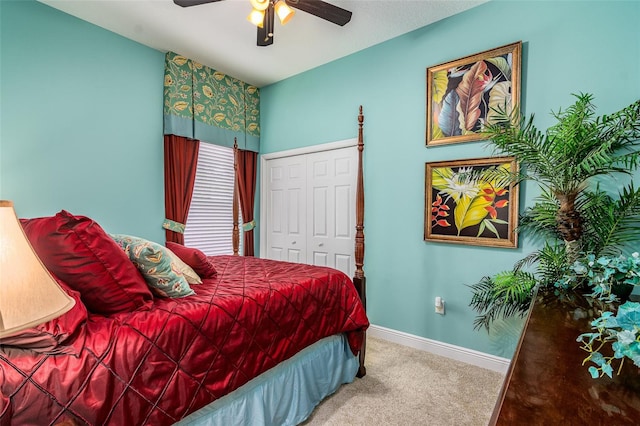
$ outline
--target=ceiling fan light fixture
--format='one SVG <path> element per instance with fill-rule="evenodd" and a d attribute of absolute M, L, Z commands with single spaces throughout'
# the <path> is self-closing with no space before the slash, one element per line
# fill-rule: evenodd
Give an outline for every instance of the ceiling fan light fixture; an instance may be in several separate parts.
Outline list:
<path fill-rule="evenodd" d="M 275 11 L 279 18 L 282 25 L 284 25 L 294 16 L 295 12 L 293 9 L 288 6 L 284 0 L 278 0 L 275 4 Z"/>
<path fill-rule="evenodd" d="M 342 27 L 350 21 L 353 13 L 323 0 L 249 0 L 249 3 L 252 7 L 251 13 L 247 16 L 247 20 L 257 27 L 257 45 L 262 47 L 272 45 L 273 43 L 274 22 L 276 13 L 282 25 L 285 25 L 294 15 L 297 10 L 301 10 L 304 12 Z M 177 5 L 183 7 L 195 6 L 208 3 L 216 3 L 222 0 L 172 0 Z"/>
<path fill-rule="evenodd" d="M 249 0 L 253 8 L 258 11 L 263 11 L 267 9 L 270 3 L 270 0 Z"/>
<path fill-rule="evenodd" d="M 264 11 L 253 9 L 249 15 L 247 16 L 247 20 L 257 27 L 261 28 L 263 27 L 264 17 L 265 14 Z"/>

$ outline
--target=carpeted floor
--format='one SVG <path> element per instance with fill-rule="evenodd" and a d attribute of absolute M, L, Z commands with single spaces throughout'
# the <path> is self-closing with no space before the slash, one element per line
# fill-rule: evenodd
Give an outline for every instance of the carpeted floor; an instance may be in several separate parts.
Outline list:
<path fill-rule="evenodd" d="M 369 425 L 376 426 L 399 425 L 432 425 L 436 426 L 487 425 L 504 378 L 502 374 L 470 365 L 426 352 L 385 341 L 368 337 L 367 344 L 367 376 L 343 386 L 333 395 L 324 400 L 303 425 L 327 425 L 344 426 Z"/>

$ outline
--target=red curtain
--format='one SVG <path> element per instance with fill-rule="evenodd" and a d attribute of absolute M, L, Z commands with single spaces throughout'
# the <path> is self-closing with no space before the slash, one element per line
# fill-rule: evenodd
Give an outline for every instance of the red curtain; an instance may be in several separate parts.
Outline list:
<path fill-rule="evenodd" d="M 174 135 L 164 135 L 164 176 L 165 198 L 165 218 L 183 226 L 186 222 L 193 191 L 196 173 L 199 145 L 200 141 Z M 184 245 L 184 233 L 174 231 L 166 227 L 166 240 Z"/>
<path fill-rule="evenodd" d="M 255 226 L 254 217 L 254 205 L 256 186 L 257 160 L 257 153 L 251 151 L 237 150 L 237 169 L 238 189 L 243 220 L 248 226 L 244 228 L 244 237 L 243 241 L 244 247 L 244 256 L 254 256 L 254 236 L 253 227 Z"/>

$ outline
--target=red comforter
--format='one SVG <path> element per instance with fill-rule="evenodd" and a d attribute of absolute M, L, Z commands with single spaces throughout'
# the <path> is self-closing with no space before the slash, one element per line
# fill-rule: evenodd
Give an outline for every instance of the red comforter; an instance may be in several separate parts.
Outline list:
<path fill-rule="evenodd" d="M 346 331 L 353 353 L 359 350 L 368 321 L 355 289 L 347 276 L 334 269 L 245 257 L 218 256 L 212 257 L 219 276 L 192 287 L 198 294 L 180 299 L 155 299 L 152 310 L 118 314 L 109 317 L 90 315 L 80 334 L 70 343 L 71 355 L 43 355 L 24 351 L 0 350 L 0 424 L 31 425 L 56 424 L 66 420 L 79 424 L 152 425 L 171 424 L 218 398 L 230 392 L 321 338 Z"/>

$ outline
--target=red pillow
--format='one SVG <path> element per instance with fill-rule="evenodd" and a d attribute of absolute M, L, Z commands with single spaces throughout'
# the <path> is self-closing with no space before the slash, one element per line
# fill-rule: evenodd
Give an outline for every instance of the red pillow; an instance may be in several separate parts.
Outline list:
<path fill-rule="evenodd" d="M 73 289 L 79 291 L 82 299 L 89 311 L 108 315 L 116 312 L 131 311 L 151 304 L 152 295 L 143 277 L 124 252 L 95 221 L 83 216 L 75 216 L 63 210 L 55 216 L 21 220 L 24 230 L 34 249 L 48 269 Z"/>
<path fill-rule="evenodd" d="M 72 338 L 79 335 L 82 325 L 86 322 L 88 315 L 86 308 L 82 302 L 78 292 L 70 289 L 64 283 L 57 279 L 58 283 L 67 294 L 74 299 L 75 304 L 70 310 L 58 317 L 37 326 L 24 330 L 18 334 L 6 338 L 0 339 L 0 345 L 12 346 L 29 349 L 35 352 L 51 354 L 66 353 L 72 353 L 63 344 L 70 343 Z"/>
<path fill-rule="evenodd" d="M 213 278 L 217 273 L 212 261 L 201 251 L 195 248 L 190 248 L 174 242 L 166 241 L 166 247 L 174 253 L 184 262 L 188 265 L 202 278 Z"/>

